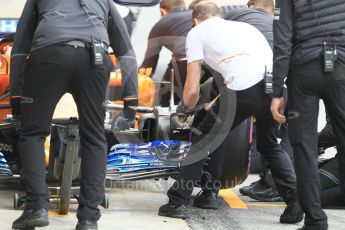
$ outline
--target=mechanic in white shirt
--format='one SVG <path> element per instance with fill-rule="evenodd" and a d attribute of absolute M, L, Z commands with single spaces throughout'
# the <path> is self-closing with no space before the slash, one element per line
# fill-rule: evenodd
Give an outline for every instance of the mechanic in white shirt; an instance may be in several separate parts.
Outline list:
<path fill-rule="evenodd" d="M 184 113 L 186 109 L 191 109 L 196 106 L 199 98 L 199 86 L 201 67 L 204 62 L 219 73 L 216 79 L 220 93 L 220 97 L 213 108 L 193 130 L 192 145 L 188 154 L 182 165 L 180 177 L 168 191 L 169 203 L 160 207 L 158 215 L 179 218 L 187 218 L 189 213 L 186 207 L 189 203 L 195 182 L 200 179 L 205 158 L 211 153 L 212 160 L 218 161 L 218 167 L 213 167 L 210 173 L 215 178 L 211 178 L 212 184 L 206 184 L 202 194 L 197 196 L 194 200 L 194 206 L 201 208 L 218 209 L 217 198 L 219 188 L 224 187 L 219 180 L 222 174 L 225 151 L 223 142 L 232 129 L 251 116 L 256 116 L 257 149 L 265 158 L 269 164 L 279 192 L 288 206 L 280 218 L 281 223 L 297 223 L 303 219 L 303 212 L 299 206 L 296 194 L 296 179 L 291 160 L 288 154 L 282 150 L 277 141 L 278 125 L 273 119 L 270 110 L 271 96 L 265 92 L 264 74 L 266 69 L 270 70 L 272 65 L 272 51 L 265 37 L 254 27 L 245 23 L 223 20 L 219 15 L 219 9 L 215 3 L 207 1 L 197 4 L 193 11 L 193 23 L 195 27 L 189 32 L 186 42 L 187 70 L 187 77 L 182 102 L 178 107 L 177 112 Z"/>
<path fill-rule="evenodd" d="M 243 90 L 249 88 L 262 80 L 266 65 L 270 71 L 272 66 L 272 51 L 265 37 L 256 29 L 252 26 L 246 23 L 230 21 L 225 20 L 219 17 L 212 17 L 190 31 L 187 37 L 186 45 L 187 51 L 187 59 L 189 64 L 199 66 L 203 61 L 222 75 L 228 88 L 234 90 Z M 240 33 L 240 37 L 235 35 Z"/>

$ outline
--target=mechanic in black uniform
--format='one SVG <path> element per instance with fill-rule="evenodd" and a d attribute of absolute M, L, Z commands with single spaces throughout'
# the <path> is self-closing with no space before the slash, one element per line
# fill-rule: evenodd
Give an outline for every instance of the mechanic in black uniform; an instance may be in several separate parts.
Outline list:
<path fill-rule="evenodd" d="M 153 74 L 155 72 L 157 65 L 161 49 L 165 47 L 172 52 L 172 57 L 167 69 L 163 77 L 163 81 L 171 81 L 171 70 L 174 69 L 175 100 L 178 104 L 181 98 L 186 77 L 186 69 L 187 65 L 186 61 L 185 42 L 187 34 L 192 27 L 192 11 L 186 9 L 186 6 L 184 0 L 162 0 L 160 3 L 160 10 L 162 17 L 153 27 L 150 32 L 148 39 L 148 44 L 143 63 L 142 62 L 141 67 L 146 68 L 152 67 Z M 160 101 L 160 105 L 167 107 L 169 104 L 171 84 L 162 84 L 160 91 L 161 100 Z"/>
<path fill-rule="evenodd" d="M 321 207 L 324 208 L 345 207 L 345 203 L 342 198 L 342 191 L 340 185 L 340 175 L 339 162 L 338 157 L 339 153 L 337 153 L 336 156 L 326 160 L 326 161 L 321 163 L 321 168 L 320 166 L 319 171 L 321 190 Z"/>
<path fill-rule="evenodd" d="M 318 172 L 317 151 L 317 130 L 319 106 L 319 98 L 323 99 L 334 130 L 338 154 L 340 173 L 340 182 L 343 200 L 345 200 L 345 87 L 345 17 L 343 13 L 345 9 L 345 2 L 337 0 L 302 0 L 298 1 L 288 0 L 276 0 L 274 31 L 274 52 L 273 85 L 274 90 L 271 110 L 274 117 L 280 123 L 288 122 L 290 139 L 294 152 L 295 169 L 297 177 L 297 186 L 299 201 L 306 215 L 304 225 L 302 229 L 323 230 L 328 228 L 327 217 L 321 208 L 320 185 L 320 180 Z M 288 97 L 286 116 L 284 113 L 282 92 L 285 78 L 287 78 Z"/>
<path fill-rule="evenodd" d="M 291 161 L 287 153 L 281 150 L 281 146 L 277 143 L 278 125 L 273 119 L 269 111 L 270 97 L 265 91 L 263 76 L 266 67 L 271 64 L 271 50 L 267 41 L 261 33 L 252 26 L 245 23 L 227 21 L 220 18 L 218 6 L 209 1 L 196 4 L 193 10 L 193 21 L 197 26 L 190 31 L 187 37 L 186 44 L 188 66 L 186 86 L 184 90 L 184 97 L 177 109 L 177 113 L 186 113 L 185 108 L 190 109 L 194 107 L 199 97 L 199 84 L 202 61 L 224 74 L 217 78 L 220 94 L 220 98 L 215 106 L 214 111 L 207 114 L 197 127 L 193 126 L 192 144 L 188 155 L 182 164 L 180 176 L 168 192 L 169 202 L 159 208 L 158 215 L 176 218 L 188 218 L 189 214 L 187 208 L 195 183 L 200 177 L 205 158 L 210 152 L 218 161 L 210 175 L 215 175 L 215 182 L 222 171 L 222 165 L 225 153 L 225 145 L 224 140 L 230 131 L 250 116 L 255 115 L 257 119 L 258 129 L 258 148 L 270 164 L 278 188 L 288 205 L 280 219 L 281 223 L 297 223 L 303 219 L 303 213 L 298 204 L 295 185 L 295 177 Z M 246 81 L 254 75 L 257 83 L 246 84 L 241 90 L 231 85 L 236 79 Z M 223 63 L 219 64 L 219 60 L 226 60 L 228 56 L 233 61 L 237 61 L 237 65 L 227 65 Z M 238 53 L 245 53 L 258 59 L 235 58 Z M 227 76 L 231 75 L 241 68 L 241 73 L 234 77 L 232 81 L 227 81 Z M 254 48 L 254 43 L 248 44 L 248 38 L 256 39 L 257 44 Z M 236 28 L 238 37 L 230 36 Z M 253 68 L 242 69 L 248 66 Z M 216 193 L 209 196 L 217 196 Z"/>
<path fill-rule="evenodd" d="M 274 14 L 274 0 L 249 0 L 247 3 L 248 8 L 259 9 L 263 9 L 269 14 L 273 16 Z"/>
<path fill-rule="evenodd" d="M 273 0 L 257 0 L 254 2 L 258 3 L 263 2 L 271 2 L 270 6 L 266 8 L 259 7 L 255 8 L 254 9 L 254 5 L 252 5 L 253 8 L 248 8 L 244 7 L 240 8 L 235 8 L 229 9 L 223 17 L 225 20 L 229 20 L 243 22 L 247 23 L 254 26 L 255 27 L 264 35 L 268 42 L 272 49 L 273 47 L 273 33 L 272 28 L 273 22 L 273 18 L 269 11 L 272 11 L 273 7 L 274 7 L 273 2 Z"/>
<path fill-rule="evenodd" d="M 46 170 L 45 166 L 44 141 L 49 132 L 53 113 L 56 105 L 61 97 L 67 92 L 72 94 L 78 108 L 81 145 L 81 181 L 79 203 L 77 214 L 78 222 L 76 229 L 97 229 L 97 222 L 101 215 L 98 206 L 104 198 L 104 190 L 106 155 L 107 150 L 104 129 L 105 110 L 103 104 L 111 66 L 111 62 L 107 54 L 108 46 L 111 46 L 115 54 L 119 59 L 122 71 L 123 85 L 124 113 L 128 120 L 134 120 L 135 112 L 130 106 L 137 106 L 137 65 L 136 60 L 125 25 L 111 0 L 86 1 L 80 0 L 28 0 L 20 19 L 11 56 L 11 89 L 12 97 L 21 96 L 21 133 L 19 141 L 19 153 L 23 168 L 27 193 L 25 209 L 21 217 L 14 222 L 12 228 L 17 229 L 24 229 L 45 226 L 49 224 L 47 212 L 49 205 L 49 198 L 50 194 L 45 180 Z"/>

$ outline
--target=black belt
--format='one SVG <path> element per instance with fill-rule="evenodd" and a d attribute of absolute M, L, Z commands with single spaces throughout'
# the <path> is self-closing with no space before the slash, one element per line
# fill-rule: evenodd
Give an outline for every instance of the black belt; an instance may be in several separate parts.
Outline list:
<path fill-rule="evenodd" d="M 77 40 L 70 40 L 72 41 L 65 42 L 62 44 L 68 46 L 72 46 L 76 48 L 90 48 L 92 47 L 91 43 L 88 43 Z M 104 43 L 103 44 L 103 48 L 106 54 L 107 53 L 108 55 L 108 45 Z"/>
<path fill-rule="evenodd" d="M 63 43 L 64 45 L 69 46 L 74 46 L 76 49 L 77 47 L 84 48 L 89 48 L 92 46 L 88 43 L 86 43 L 81 41 L 75 40 L 71 40 L 73 41 L 70 41 Z"/>

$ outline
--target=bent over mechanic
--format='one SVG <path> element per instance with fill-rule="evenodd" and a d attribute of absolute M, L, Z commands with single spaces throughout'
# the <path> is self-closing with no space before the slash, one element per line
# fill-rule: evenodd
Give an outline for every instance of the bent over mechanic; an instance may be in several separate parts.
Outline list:
<path fill-rule="evenodd" d="M 270 165 L 278 189 L 287 204 L 286 208 L 280 218 L 281 223 L 297 223 L 303 219 L 303 213 L 298 204 L 295 185 L 295 176 L 290 158 L 277 142 L 278 124 L 273 119 L 269 109 L 271 100 L 270 95 L 265 94 L 264 79 L 265 67 L 269 69 L 272 65 L 272 51 L 267 41 L 262 33 L 254 27 L 246 23 L 241 22 L 227 21 L 220 17 L 218 6 L 208 0 L 197 4 L 193 10 L 193 22 L 195 26 L 188 34 L 186 42 L 186 51 L 188 63 L 187 70 L 187 78 L 182 101 L 179 105 L 177 111 L 184 114 L 185 108 L 190 109 L 194 108 L 198 101 L 199 95 L 199 85 L 202 61 L 222 75 L 218 77 L 220 98 L 214 109 L 213 113 L 209 112 L 194 130 L 192 137 L 192 144 L 188 155 L 182 164 L 180 176 L 168 192 L 169 202 L 159 208 L 158 215 L 176 218 L 188 218 L 189 214 L 187 209 L 195 183 L 200 177 L 205 159 L 210 152 L 216 165 L 210 172 L 213 181 L 218 181 L 222 172 L 222 164 L 225 154 L 225 145 L 224 141 L 230 131 L 252 115 L 256 115 L 257 123 L 257 148 L 263 155 Z M 204 197 L 211 196 L 215 197 L 217 192 L 214 185 L 209 194 L 205 193 Z M 250 41 L 256 40 L 255 44 Z"/>
<path fill-rule="evenodd" d="M 27 193 L 26 204 L 23 214 L 13 224 L 13 229 L 24 229 L 45 226 L 49 224 L 47 212 L 49 205 L 49 192 L 45 179 L 46 170 L 44 162 L 44 138 L 49 134 L 52 117 L 55 107 L 60 98 L 67 92 L 72 94 L 78 108 L 81 145 L 80 151 L 81 157 L 81 182 L 79 204 L 77 213 L 78 223 L 75 229 L 97 229 L 97 222 L 101 215 L 98 206 L 104 198 L 104 188 L 106 157 L 106 142 L 104 134 L 104 126 L 105 110 L 102 106 L 105 98 L 105 92 L 111 68 L 111 62 L 107 54 L 107 49 L 110 45 L 121 64 L 124 91 L 123 96 L 125 106 L 124 113 L 130 121 L 134 119 L 135 113 L 129 106 L 137 106 L 137 65 L 136 60 L 125 25 L 111 0 L 86 1 L 54 0 L 28 0 L 21 16 L 12 52 L 11 71 L 11 87 L 12 99 L 21 97 L 21 133 L 19 141 L 19 152 L 23 167 Z"/>

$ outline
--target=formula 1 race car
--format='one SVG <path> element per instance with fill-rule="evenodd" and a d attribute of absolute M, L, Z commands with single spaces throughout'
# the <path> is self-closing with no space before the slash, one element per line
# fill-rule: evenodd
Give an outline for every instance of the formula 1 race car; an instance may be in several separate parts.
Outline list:
<path fill-rule="evenodd" d="M 110 130 L 106 131 L 107 140 L 118 139 L 112 143 L 120 142 L 120 144 L 111 145 L 107 163 L 107 179 L 115 181 L 146 179 L 152 179 L 174 177 L 179 175 L 180 165 L 187 155 L 190 145 L 190 138 L 191 128 L 189 124 L 176 121 L 177 113 L 171 113 L 168 108 L 164 108 L 157 106 L 152 109 L 146 107 L 146 114 L 144 108 L 137 108 L 143 113 L 138 120 L 139 125 L 137 129 L 130 130 L 123 132 L 115 133 Z M 231 132 L 230 137 L 226 140 L 227 144 L 227 154 L 224 163 L 224 169 L 221 181 L 225 189 L 226 188 L 232 187 L 244 181 L 248 175 L 249 157 L 249 151 L 251 140 L 252 121 L 251 119 L 244 122 Z M 112 109 L 119 108 L 119 105 L 107 105 L 108 109 Z M 203 173 L 207 174 L 207 170 Z"/>

